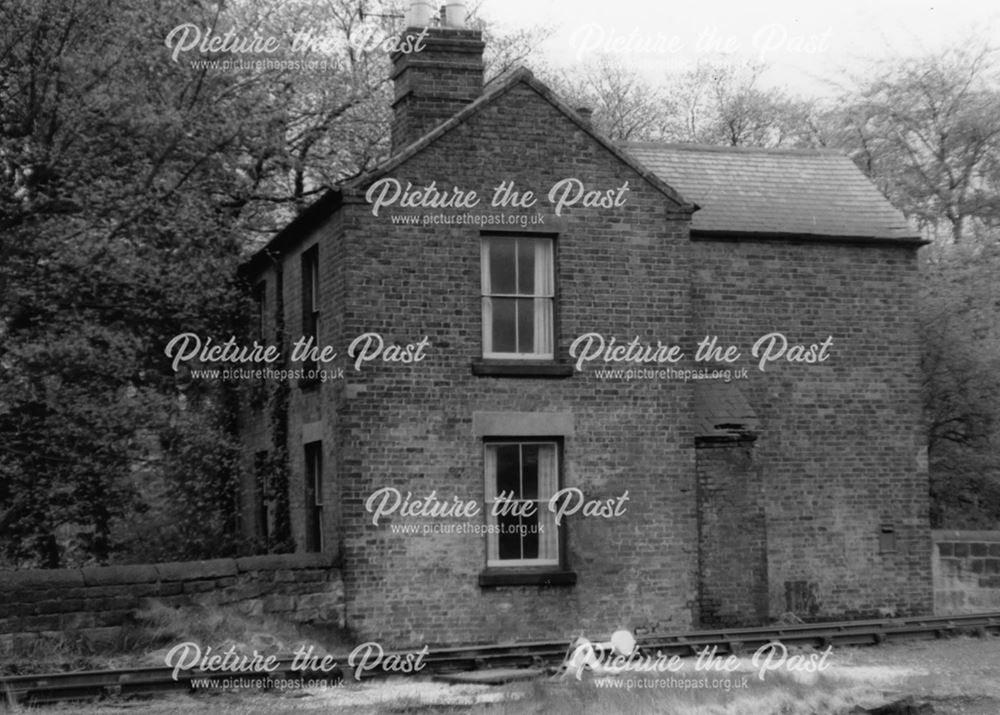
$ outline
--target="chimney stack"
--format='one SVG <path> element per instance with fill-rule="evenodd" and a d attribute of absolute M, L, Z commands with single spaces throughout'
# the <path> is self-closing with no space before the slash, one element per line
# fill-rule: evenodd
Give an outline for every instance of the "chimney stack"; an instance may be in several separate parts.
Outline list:
<path fill-rule="evenodd" d="M 484 45 L 481 31 L 466 28 L 466 10 L 463 2 L 450 2 L 443 7 L 440 16 L 440 26 L 430 26 L 436 14 L 434 6 L 424 0 L 411 2 L 407 18 L 409 26 L 404 34 L 414 37 L 423 34 L 418 50 L 409 52 L 397 51 L 392 54 L 392 79 L 395 87 L 391 136 L 391 150 L 393 154 L 416 140 L 481 96 L 483 85 L 483 55 Z M 401 47 L 412 49 L 417 43 L 400 42 Z"/>

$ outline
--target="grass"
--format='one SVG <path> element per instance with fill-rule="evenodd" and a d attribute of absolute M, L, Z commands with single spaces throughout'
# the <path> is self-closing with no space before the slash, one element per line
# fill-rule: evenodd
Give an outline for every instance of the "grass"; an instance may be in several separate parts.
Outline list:
<path fill-rule="evenodd" d="M 136 614 L 136 627 L 126 636 L 131 652 L 145 651 L 189 641 L 218 650 L 233 645 L 240 651 L 250 652 L 255 650 L 263 654 L 291 653 L 303 645 L 313 645 L 322 652 L 346 649 L 348 640 L 334 628 L 296 624 L 274 616 L 247 616 L 235 608 L 218 606 L 173 608 L 154 601 L 150 606 Z"/>

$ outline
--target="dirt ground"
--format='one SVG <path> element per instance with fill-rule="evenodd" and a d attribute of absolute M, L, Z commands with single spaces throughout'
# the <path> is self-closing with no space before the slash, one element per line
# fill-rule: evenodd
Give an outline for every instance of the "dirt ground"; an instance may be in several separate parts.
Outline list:
<path fill-rule="evenodd" d="M 952 715 L 1000 715 L 1000 636 L 988 636 L 983 638 L 963 637 L 939 640 L 924 640 L 873 648 L 856 648 L 844 653 L 844 661 L 858 667 L 872 668 L 872 674 L 876 676 L 886 669 L 901 669 L 886 679 L 886 694 L 912 695 L 919 701 L 932 703 L 937 714 Z"/>

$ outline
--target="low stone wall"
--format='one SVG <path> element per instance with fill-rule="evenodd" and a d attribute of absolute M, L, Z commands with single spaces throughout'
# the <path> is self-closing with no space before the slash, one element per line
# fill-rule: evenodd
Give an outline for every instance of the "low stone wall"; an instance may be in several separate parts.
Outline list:
<path fill-rule="evenodd" d="M 934 584 L 934 615 L 951 615 L 992 611 L 1000 611 L 1000 531 L 959 531 L 937 530 L 932 532 L 934 547 L 932 563 Z"/>
<path fill-rule="evenodd" d="M 139 565 L 49 570 L 0 571 L 0 652 L 11 652 L 35 638 L 65 634 L 95 642 L 114 642 L 136 611 L 154 600 L 173 607 L 189 605 L 233 605 L 249 616 L 276 615 L 295 622 L 344 627 L 344 593 L 340 571 L 330 556 L 312 553 Z"/>

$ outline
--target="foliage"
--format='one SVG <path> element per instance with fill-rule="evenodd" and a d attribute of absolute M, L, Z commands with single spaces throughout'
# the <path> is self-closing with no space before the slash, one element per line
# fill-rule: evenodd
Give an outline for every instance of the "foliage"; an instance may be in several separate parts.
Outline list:
<path fill-rule="evenodd" d="M 178 440 L 170 440 L 170 406 L 177 390 L 163 355 L 164 338 L 185 331 L 211 335 L 226 331 L 237 321 L 240 298 L 233 278 L 242 247 L 229 216 L 214 198 L 233 178 L 222 151 L 253 141 L 255 127 L 245 119 L 254 94 L 228 94 L 224 83 L 196 71 L 175 66 L 163 56 L 162 30 L 187 12 L 181 4 L 162 3 L 151 16 L 138 3 L 89 4 L 4 2 L 0 59 L 0 139 L 2 227 L 0 250 L 0 371 L 0 479 L 0 525 L 6 557 L 15 565 L 59 566 L 74 563 L 107 563 L 119 547 L 114 536 L 142 507 L 136 467 L 166 453 L 153 478 L 172 479 L 171 467 L 185 456 Z M 199 414 L 200 425 L 189 431 L 222 437 L 219 425 Z"/>
<path fill-rule="evenodd" d="M 996 63 L 994 48 L 973 37 L 961 46 L 877 65 L 851 85 L 821 120 L 824 140 L 847 151 L 884 192 L 935 243 L 924 249 L 918 310 L 922 339 L 933 525 L 940 528 L 996 528 L 1000 523 L 1000 298 L 1000 252 L 1000 67 Z"/>
<path fill-rule="evenodd" d="M 401 2 L 376 0 L 239 0 L 229 3 L 120 0 L 0 0 L 0 537 L 8 564 L 48 567 L 126 559 L 200 558 L 252 549 L 235 535 L 236 485 L 245 466 L 237 456 L 232 387 L 221 382 L 179 383 L 162 351 L 170 338 L 184 331 L 215 339 L 244 334 L 245 298 L 235 276 L 239 261 L 327 187 L 373 167 L 388 152 L 389 62 L 384 42 L 402 27 Z M 250 55 L 246 64 L 233 68 L 233 54 L 181 48 L 165 39 L 185 25 L 205 36 L 275 37 L 279 51 Z M 491 71 L 526 55 L 538 34 L 492 34 Z M 279 509 L 279 546 L 292 547 L 287 515 Z M 273 399 L 276 423 L 287 396 Z M 288 466 L 277 465 L 279 487 Z"/>
<path fill-rule="evenodd" d="M 922 333 L 932 496 L 932 525 L 938 528 L 996 528 L 1000 517 L 1000 343 L 1000 283 L 995 278 L 1000 272 L 1000 243 L 994 239 L 926 249 L 930 254 L 923 267 L 920 319 Z"/>

